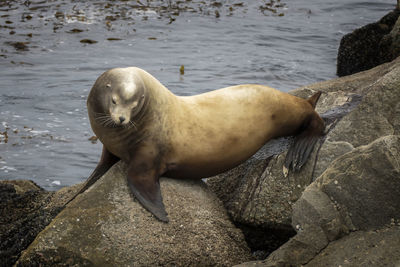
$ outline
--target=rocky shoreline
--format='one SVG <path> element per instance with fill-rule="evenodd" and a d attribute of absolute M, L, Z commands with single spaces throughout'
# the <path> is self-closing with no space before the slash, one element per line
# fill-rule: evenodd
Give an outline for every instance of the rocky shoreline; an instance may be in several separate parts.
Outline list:
<path fill-rule="evenodd" d="M 52 192 L 46 192 L 30 181 L 0 181 L 1 214 L 0 235 L 0 266 L 154 266 L 277 266 L 398 266 L 400 262 L 400 57 L 392 61 L 363 72 L 299 88 L 290 93 L 305 98 L 317 91 L 323 92 L 316 109 L 327 121 L 327 134 L 315 148 L 309 160 L 299 173 L 290 173 L 288 177 L 283 176 L 282 165 L 290 139 L 279 139 L 269 143 L 250 159 L 233 170 L 207 180 L 207 185 L 200 181 L 182 181 L 163 178 L 161 184 L 165 203 L 171 221 L 168 225 L 157 221 L 137 203 L 128 191 L 124 177 L 125 165 L 117 164 L 92 187 L 62 209 L 67 200 L 79 189 L 79 185 Z M 386 32 L 392 33 L 399 21 L 395 22 Z"/>

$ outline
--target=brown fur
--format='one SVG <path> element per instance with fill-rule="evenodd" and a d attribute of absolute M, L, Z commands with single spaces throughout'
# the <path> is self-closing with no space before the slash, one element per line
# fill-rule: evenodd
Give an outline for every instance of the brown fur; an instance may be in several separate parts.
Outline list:
<path fill-rule="evenodd" d="M 138 68 L 111 69 L 99 77 L 92 89 L 88 99 L 88 110 L 92 128 L 104 146 L 102 159 L 88 181 L 88 185 L 92 184 L 111 166 L 120 158 L 128 164 L 128 181 L 132 192 L 140 202 L 160 220 L 168 222 L 159 187 L 159 179 L 161 175 L 174 178 L 203 178 L 218 174 L 236 166 L 250 157 L 269 140 L 278 137 L 299 134 L 289 152 L 285 167 L 297 170 L 303 165 L 315 143 L 316 138 L 323 134 L 324 122 L 313 109 L 321 93 L 316 94 L 307 100 L 282 92 L 266 86 L 249 84 L 229 87 L 190 97 L 181 97 L 173 94 L 151 75 Z M 137 95 L 143 95 L 142 110 L 131 118 L 121 105 L 116 110 L 120 110 L 139 127 L 124 128 L 121 122 L 115 121 L 116 127 L 106 127 L 96 119 L 96 114 L 111 112 L 110 96 L 123 90 L 123 86 L 134 82 L 138 91 Z M 115 118 L 120 118 L 119 114 L 113 114 Z"/>

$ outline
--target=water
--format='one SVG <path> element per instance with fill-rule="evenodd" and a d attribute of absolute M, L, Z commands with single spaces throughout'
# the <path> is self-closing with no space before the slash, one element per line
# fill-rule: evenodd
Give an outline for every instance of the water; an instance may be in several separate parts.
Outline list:
<path fill-rule="evenodd" d="M 86 97 L 96 78 L 103 72 L 111 67 L 137 66 L 149 71 L 173 92 L 180 95 L 190 95 L 241 83 L 257 83 L 264 84 L 286 91 L 311 83 L 335 77 L 337 49 L 342 36 L 358 27 L 375 21 L 394 8 L 395 0 L 355 0 L 343 1 L 290 0 L 283 2 L 255 1 L 184 1 L 177 6 L 175 1 L 54 1 L 0 1 L 0 179 L 31 179 L 46 189 L 54 190 L 83 181 L 95 167 L 101 152 L 101 144 L 87 140 L 93 135 L 88 121 L 86 109 Z M 83 39 L 98 41 L 92 44 L 80 43 Z M 185 75 L 180 75 L 179 68 L 183 64 L 185 68 Z M 266 10 L 271 5 L 275 11 Z"/>

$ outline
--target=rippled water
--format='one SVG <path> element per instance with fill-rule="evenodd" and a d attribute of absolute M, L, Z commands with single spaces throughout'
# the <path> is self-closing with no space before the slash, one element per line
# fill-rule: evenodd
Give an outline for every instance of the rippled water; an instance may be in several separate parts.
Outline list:
<path fill-rule="evenodd" d="M 180 95 L 189 95 L 241 83 L 257 83 L 264 84 L 286 91 L 307 84 L 335 77 L 337 49 L 342 36 L 360 26 L 377 20 L 396 6 L 394 0 L 362 1 L 358 0 L 340 1 L 293 0 L 281 2 L 257 1 L 184 1 L 178 5 L 175 1 L 52 1 L 0 1 L 0 179 L 31 179 L 46 189 L 55 189 L 83 181 L 95 167 L 101 151 L 101 143 L 93 144 L 88 140 L 92 135 L 86 112 L 86 97 L 96 78 L 108 68 L 124 66 L 138 66 L 150 72 L 172 91 Z M 180 75 L 179 68 L 183 64 L 185 68 L 185 75 Z M 92 41 L 81 42 L 84 38 Z"/>

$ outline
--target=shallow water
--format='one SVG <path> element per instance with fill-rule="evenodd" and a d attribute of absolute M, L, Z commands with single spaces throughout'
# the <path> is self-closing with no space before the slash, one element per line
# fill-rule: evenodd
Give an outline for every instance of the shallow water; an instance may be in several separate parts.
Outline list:
<path fill-rule="evenodd" d="M 335 77 L 337 49 L 342 36 L 360 26 L 376 21 L 395 7 L 395 0 L 362 1 L 358 0 L 338 1 L 294 0 L 279 2 L 260 1 L 184 1 L 178 5 L 173 1 L 52 1 L 0 1 L 0 179 L 31 179 L 46 189 L 53 190 L 85 180 L 97 163 L 101 150 L 101 143 L 93 144 L 88 139 L 93 135 L 88 122 L 85 102 L 88 93 L 96 78 L 103 72 L 112 67 L 137 66 L 149 71 L 173 92 L 180 95 L 191 95 L 227 86 L 244 83 L 257 83 L 264 84 L 286 91 L 311 83 Z M 182 64 L 186 70 L 181 76 L 179 69 Z M 85 38 L 95 43 L 82 42 Z"/>

